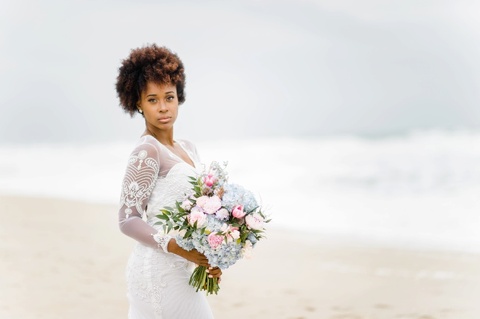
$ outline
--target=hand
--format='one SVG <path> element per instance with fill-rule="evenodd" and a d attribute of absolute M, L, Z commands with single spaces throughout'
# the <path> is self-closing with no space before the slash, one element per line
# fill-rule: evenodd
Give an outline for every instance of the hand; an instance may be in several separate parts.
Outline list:
<path fill-rule="evenodd" d="M 195 249 L 188 251 L 184 250 L 184 252 L 181 256 L 186 259 L 198 265 L 208 267 L 210 266 L 208 262 L 208 261 L 207 257 L 203 254 L 199 252 Z"/>
<path fill-rule="evenodd" d="M 194 249 L 189 251 L 186 250 L 182 248 L 177 244 L 175 239 L 172 238 L 169 242 L 167 247 L 168 251 L 186 259 L 198 265 L 202 266 L 209 267 L 208 260 L 205 256 L 205 255 L 201 253 Z"/>
<path fill-rule="evenodd" d="M 195 249 L 188 251 L 182 248 L 177 244 L 175 239 L 171 239 L 168 245 L 168 251 L 178 255 L 200 266 L 203 266 L 207 268 L 207 272 L 210 278 L 218 278 L 218 283 L 220 283 L 221 279 L 222 272 L 220 268 L 216 267 L 211 267 L 208 262 L 208 260 L 205 255 L 199 252 Z"/>
<path fill-rule="evenodd" d="M 206 272 L 209 273 L 209 278 L 218 278 L 218 282 L 219 284 L 221 280 L 222 270 L 220 268 L 216 267 L 212 268 L 213 267 L 208 267 L 210 268 L 207 268 Z"/>

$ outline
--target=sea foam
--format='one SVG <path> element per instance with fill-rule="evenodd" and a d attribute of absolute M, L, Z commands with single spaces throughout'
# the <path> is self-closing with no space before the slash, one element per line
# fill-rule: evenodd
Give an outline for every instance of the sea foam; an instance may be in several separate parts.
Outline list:
<path fill-rule="evenodd" d="M 355 137 L 326 137 L 311 139 L 288 138 L 257 140 L 201 142 L 196 144 L 204 163 L 226 160 L 231 181 L 241 184 L 255 192 L 272 218 L 274 225 L 313 232 L 408 246 L 447 249 L 480 251 L 480 196 L 480 132 L 420 132 L 402 136 L 371 139 Z M 0 146 L 0 193 L 33 196 L 45 196 L 113 204 L 118 203 L 121 182 L 129 154 L 133 147 L 131 143 L 68 146 L 58 145 Z"/>

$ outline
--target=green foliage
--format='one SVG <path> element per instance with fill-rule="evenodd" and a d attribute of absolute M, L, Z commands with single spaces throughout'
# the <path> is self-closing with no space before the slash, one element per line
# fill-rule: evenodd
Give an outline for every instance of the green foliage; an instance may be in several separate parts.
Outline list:
<path fill-rule="evenodd" d="M 206 271 L 206 267 L 202 266 L 196 267 L 189 280 L 189 284 L 195 288 L 197 293 L 200 290 L 205 290 L 207 295 L 214 293 L 217 294 L 220 288 L 218 284 L 218 278 L 209 278 Z"/>

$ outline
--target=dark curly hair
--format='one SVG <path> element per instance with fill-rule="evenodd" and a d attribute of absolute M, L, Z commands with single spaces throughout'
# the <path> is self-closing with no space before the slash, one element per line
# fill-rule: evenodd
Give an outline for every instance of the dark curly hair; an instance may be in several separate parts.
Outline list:
<path fill-rule="evenodd" d="M 137 49 L 133 49 L 127 59 L 123 60 L 118 75 L 116 85 L 116 89 L 120 102 L 120 106 L 128 113 L 132 116 L 138 111 L 137 106 L 141 94 L 146 88 L 147 82 L 154 82 L 160 84 L 170 84 L 176 86 L 179 105 L 185 101 L 185 76 L 183 63 L 177 55 L 165 47 L 160 47 L 155 44 L 151 44 Z"/>

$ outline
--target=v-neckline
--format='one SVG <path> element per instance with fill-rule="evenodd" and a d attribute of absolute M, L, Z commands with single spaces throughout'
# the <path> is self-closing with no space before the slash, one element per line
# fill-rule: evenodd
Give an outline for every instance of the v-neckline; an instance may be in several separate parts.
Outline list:
<path fill-rule="evenodd" d="M 188 165 L 196 169 L 196 165 L 189 151 L 183 146 L 182 142 L 174 141 L 175 144 L 176 142 L 185 153 L 188 158 L 192 164 L 189 163 L 183 159 L 183 158 L 176 154 L 167 147 L 164 145 L 167 150 L 172 154 L 178 158 L 183 162 Z"/>
<path fill-rule="evenodd" d="M 177 143 L 185 153 L 192 164 L 189 163 L 183 159 L 183 158 L 176 154 L 172 151 L 165 145 L 159 141 L 153 136 L 149 134 L 143 135 L 145 136 L 149 136 L 154 139 L 157 143 L 166 149 L 169 153 L 177 158 L 182 162 L 186 164 L 195 169 L 197 168 L 196 165 L 196 164 L 192 157 L 190 153 L 182 144 L 183 143 L 175 140 L 174 139 L 174 143 Z"/>

